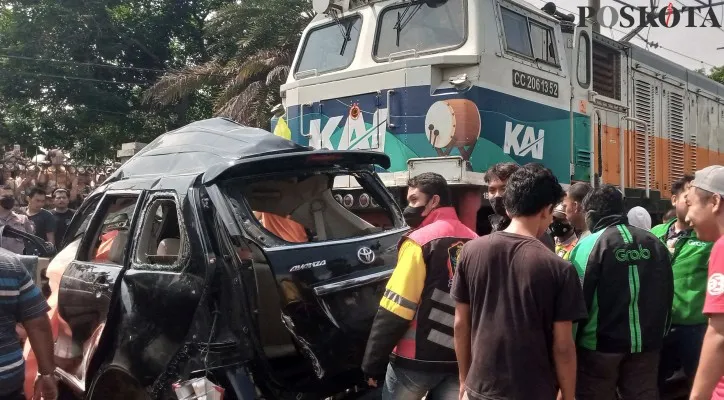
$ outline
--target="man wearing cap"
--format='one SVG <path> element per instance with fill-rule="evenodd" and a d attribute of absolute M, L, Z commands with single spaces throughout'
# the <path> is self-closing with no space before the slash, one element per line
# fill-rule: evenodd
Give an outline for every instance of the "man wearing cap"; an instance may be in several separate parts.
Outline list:
<path fill-rule="evenodd" d="M 568 220 L 565 211 L 565 206 L 561 203 L 556 206 L 553 212 L 553 221 L 550 226 L 551 235 L 555 238 L 555 253 L 565 260 L 568 260 L 571 252 L 578 242 L 578 238 L 573 227 Z"/>
<path fill-rule="evenodd" d="M 713 165 L 696 172 L 690 189 L 686 195 L 686 203 L 688 210 L 686 218 L 696 232 L 699 239 L 705 241 L 716 241 L 711 251 L 708 268 L 707 292 L 702 312 L 709 317 L 708 325 L 704 338 L 698 367 L 690 398 L 692 400 L 724 400 L 724 238 L 724 179 L 724 166 Z"/>

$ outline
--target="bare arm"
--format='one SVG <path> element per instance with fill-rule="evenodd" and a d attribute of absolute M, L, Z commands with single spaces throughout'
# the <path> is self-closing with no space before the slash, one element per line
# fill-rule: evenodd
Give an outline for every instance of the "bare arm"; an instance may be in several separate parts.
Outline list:
<path fill-rule="evenodd" d="M 470 305 L 465 303 L 456 302 L 454 325 L 454 340 L 456 356 L 458 361 L 460 382 L 461 388 L 464 386 L 466 378 L 470 368 L 471 362 L 471 324 Z"/>
<path fill-rule="evenodd" d="M 49 232 L 46 234 L 47 238 L 46 241 L 51 243 L 55 244 L 55 239 L 54 232 Z"/>
<path fill-rule="evenodd" d="M 562 397 L 565 400 L 573 400 L 575 395 L 576 373 L 576 349 L 572 334 L 572 321 L 559 321 L 554 323 L 553 332 L 553 356 L 558 380 Z"/>
<path fill-rule="evenodd" d="M 704 399 L 709 400 L 719 380 L 724 374 L 724 333 L 724 314 L 712 314 L 709 321 L 709 325 L 706 332 L 701 352 L 701 356 L 690 399 L 695 400 Z"/>
<path fill-rule="evenodd" d="M 46 313 L 42 315 L 24 322 L 22 324 L 26 331 L 38 363 L 38 371 L 44 375 L 52 374 L 54 370 L 54 344 L 51 326 L 49 318 Z"/>

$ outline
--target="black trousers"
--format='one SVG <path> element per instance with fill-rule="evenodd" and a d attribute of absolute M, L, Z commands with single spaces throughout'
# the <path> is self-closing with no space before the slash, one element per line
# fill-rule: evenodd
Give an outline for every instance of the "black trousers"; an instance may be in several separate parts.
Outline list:
<path fill-rule="evenodd" d="M 621 400 L 658 400 L 658 371 L 660 351 L 630 354 L 622 353 L 605 353 L 578 348 L 578 365 L 576 395 L 576 400 L 616 400 L 617 391 Z"/>

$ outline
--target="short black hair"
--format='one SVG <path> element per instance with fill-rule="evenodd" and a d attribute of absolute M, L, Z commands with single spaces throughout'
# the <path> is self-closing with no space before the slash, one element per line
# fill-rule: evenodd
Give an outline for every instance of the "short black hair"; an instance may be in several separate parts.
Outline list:
<path fill-rule="evenodd" d="M 624 199 L 623 195 L 616 186 L 608 184 L 604 184 L 590 191 L 583 200 L 582 205 L 585 212 L 591 211 L 595 213 L 598 219 L 612 215 L 623 215 L 625 212 Z"/>
<path fill-rule="evenodd" d="M 560 185 L 558 180 L 551 170 L 538 163 L 531 163 L 519 168 L 508 179 L 504 196 L 504 205 L 506 210 L 511 217 L 530 216 L 537 214 L 546 207 L 553 207 L 561 201 L 564 195 L 563 189 Z"/>
<path fill-rule="evenodd" d="M 440 197 L 440 207 L 448 207 L 452 205 L 452 197 L 447 182 L 444 177 L 439 174 L 430 172 L 426 172 L 419 175 L 415 176 L 408 180 L 407 186 L 410 188 L 416 188 L 430 197 L 437 195 Z"/>
<path fill-rule="evenodd" d="M 583 200 L 591 191 L 593 189 L 591 185 L 585 182 L 578 182 L 573 184 L 569 187 L 567 195 L 575 202 L 582 203 Z"/>
<path fill-rule="evenodd" d="M 690 174 L 685 174 L 680 178 L 672 182 L 671 187 L 671 191 L 672 195 L 677 195 L 677 196 L 683 192 L 687 184 L 691 183 L 694 179 L 694 175 Z"/>
<path fill-rule="evenodd" d="M 497 163 L 493 165 L 485 172 L 484 176 L 484 180 L 486 184 L 487 184 L 494 180 L 499 180 L 504 182 L 508 180 L 517 170 L 521 168 L 518 164 L 510 162 L 505 163 Z"/>
<path fill-rule="evenodd" d="M 48 195 L 47 194 L 42 188 L 36 186 L 31 188 L 27 191 L 27 194 L 28 198 L 32 198 L 37 195 L 41 193 L 44 197 Z"/>
<path fill-rule="evenodd" d="M 53 196 L 55 199 L 55 196 L 59 193 L 63 193 L 68 197 L 69 197 L 69 193 L 67 189 L 63 188 L 58 188 L 53 192 Z"/>

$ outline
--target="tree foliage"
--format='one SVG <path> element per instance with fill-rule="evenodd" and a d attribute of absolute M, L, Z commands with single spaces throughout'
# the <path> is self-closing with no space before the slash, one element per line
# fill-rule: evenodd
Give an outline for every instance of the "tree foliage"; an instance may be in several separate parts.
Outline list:
<path fill-rule="evenodd" d="M 250 125 L 266 127 L 271 107 L 280 102 L 279 85 L 285 80 L 302 31 L 312 17 L 311 0 L 3 0 L 0 9 L 0 145 L 19 144 L 25 148 L 56 147 L 72 150 L 72 158 L 86 160 L 113 156 L 121 143 L 131 141 L 148 142 L 159 134 L 192 121 L 216 115 L 225 116 Z"/>
<path fill-rule="evenodd" d="M 29 149 L 37 146 L 73 149 L 76 160 L 112 156 L 120 143 L 133 140 L 148 141 L 162 132 L 186 122 L 210 114 L 209 101 L 200 93 L 170 107 L 152 110 L 142 102 L 143 93 L 166 71 L 192 62 L 202 63 L 209 59 L 209 41 L 205 33 L 209 14 L 233 0 L 4 0 L 0 15 L 0 133 L 0 144 L 18 143 Z"/>
<path fill-rule="evenodd" d="M 724 84 L 724 67 L 714 67 L 710 70 L 709 77 L 712 79 L 720 83 Z"/>
<path fill-rule="evenodd" d="M 285 81 L 302 32 L 313 16 L 311 2 L 307 0 L 247 0 L 226 5 L 219 10 L 209 22 L 207 38 L 213 44 L 209 46 L 214 55 L 210 60 L 173 71 L 163 76 L 146 94 L 145 100 L 159 105 L 168 106 L 199 93 L 207 93 L 212 98 L 214 115 L 225 116 L 249 125 L 264 127 L 268 124 L 271 108 L 280 102 L 279 85 Z"/>

